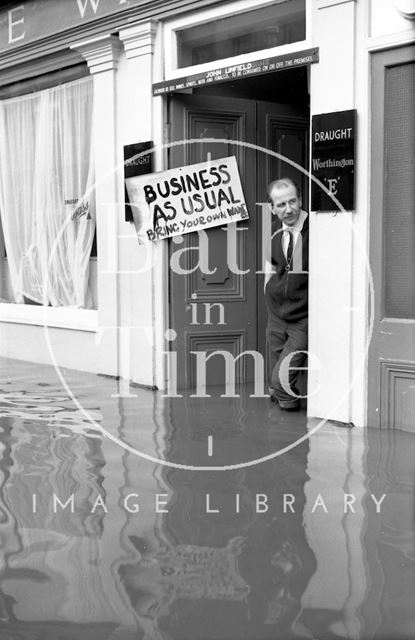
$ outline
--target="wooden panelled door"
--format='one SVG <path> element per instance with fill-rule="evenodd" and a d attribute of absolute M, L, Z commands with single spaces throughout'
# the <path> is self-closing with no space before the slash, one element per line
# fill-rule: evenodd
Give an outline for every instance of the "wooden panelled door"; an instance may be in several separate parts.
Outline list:
<path fill-rule="evenodd" d="M 178 334 L 170 349 L 177 351 L 177 388 L 195 389 L 196 383 L 196 360 L 192 352 L 204 351 L 208 354 L 219 350 L 228 352 L 236 358 L 241 352 L 249 350 L 259 351 L 265 357 L 265 334 L 266 316 L 263 296 L 264 276 L 256 272 L 262 270 L 262 242 L 261 209 L 255 203 L 266 201 L 266 187 L 269 181 L 281 175 L 289 175 L 305 185 L 300 171 L 248 145 L 258 145 L 285 155 L 302 166 L 307 166 L 308 116 L 290 106 L 229 97 L 182 95 L 173 95 L 170 104 L 171 140 L 184 142 L 170 149 L 170 167 L 182 166 L 234 155 L 236 157 L 250 220 L 181 236 L 178 243 L 173 239 L 169 241 L 170 264 L 169 273 L 169 292 L 170 326 Z M 206 365 L 207 385 L 225 385 L 225 365 L 223 357 L 215 356 Z M 253 359 L 248 355 L 236 362 L 236 380 L 242 382 L 254 379 Z M 185 273 L 178 273 L 177 263 Z"/>
<path fill-rule="evenodd" d="M 375 294 L 374 329 L 369 352 L 369 370 L 368 421 L 369 425 L 400 429 L 415 432 L 415 187 L 414 175 L 415 161 L 415 46 L 410 46 L 373 54 L 372 59 L 371 196 L 370 258 Z"/>

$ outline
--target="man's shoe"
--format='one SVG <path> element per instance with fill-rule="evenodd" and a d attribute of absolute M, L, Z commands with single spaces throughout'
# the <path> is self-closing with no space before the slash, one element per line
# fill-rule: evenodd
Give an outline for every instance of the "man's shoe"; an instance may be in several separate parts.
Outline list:
<path fill-rule="evenodd" d="M 297 401 L 291 402 L 278 401 L 279 406 L 282 410 L 289 411 L 299 411 L 301 408 L 301 404 L 299 400 L 295 400 Z"/>
<path fill-rule="evenodd" d="M 301 404 L 299 399 L 291 401 L 279 401 L 275 393 L 275 390 L 270 389 L 270 401 L 278 405 L 282 410 L 289 411 L 299 411 L 301 408 Z"/>

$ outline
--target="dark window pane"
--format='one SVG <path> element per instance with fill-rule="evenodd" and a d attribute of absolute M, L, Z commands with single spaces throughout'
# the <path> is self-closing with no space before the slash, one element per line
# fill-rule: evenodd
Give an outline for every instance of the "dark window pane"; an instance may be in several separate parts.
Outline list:
<path fill-rule="evenodd" d="M 200 64 L 287 44 L 305 39 L 305 0 L 284 0 L 270 6 L 237 14 L 182 30 L 177 31 L 178 55 L 178 68 Z"/>
<path fill-rule="evenodd" d="M 405 318 L 415 318 L 415 141 L 415 62 L 398 66 L 391 67 L 386 70 L 385 87 L 385 162 L 384 223 L 383 237 L 384 251 L 384 312 L 386 317 Z"/>

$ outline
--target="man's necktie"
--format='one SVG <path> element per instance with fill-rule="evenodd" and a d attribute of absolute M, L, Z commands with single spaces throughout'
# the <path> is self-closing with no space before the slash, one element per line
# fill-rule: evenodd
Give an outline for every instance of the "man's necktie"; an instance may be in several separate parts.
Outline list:
<path fill-rule="evenodd" d="M 293 250 L 293 235 L 291 231 L 287 230 L 286 229 L 286 233 L 288 233 L 289 237 L 289 242 L 287 247 L 287 251 L 286 258 L 288 269 L 290 265 L 292 260 Z"/>

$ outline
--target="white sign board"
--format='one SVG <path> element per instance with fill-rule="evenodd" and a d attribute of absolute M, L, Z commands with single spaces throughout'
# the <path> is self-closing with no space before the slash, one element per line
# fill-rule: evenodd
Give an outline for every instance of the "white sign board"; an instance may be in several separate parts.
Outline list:
<path fill-rule="evenodd" d="M 126 185 L 135 223 L 138 239 L 140 243 L 161 239 L 242 220 L 249 217 L 244 197 L 236 160 L 234 156 L 173 169 L 163 172 L 133 177 L 126 179 Z"/>

